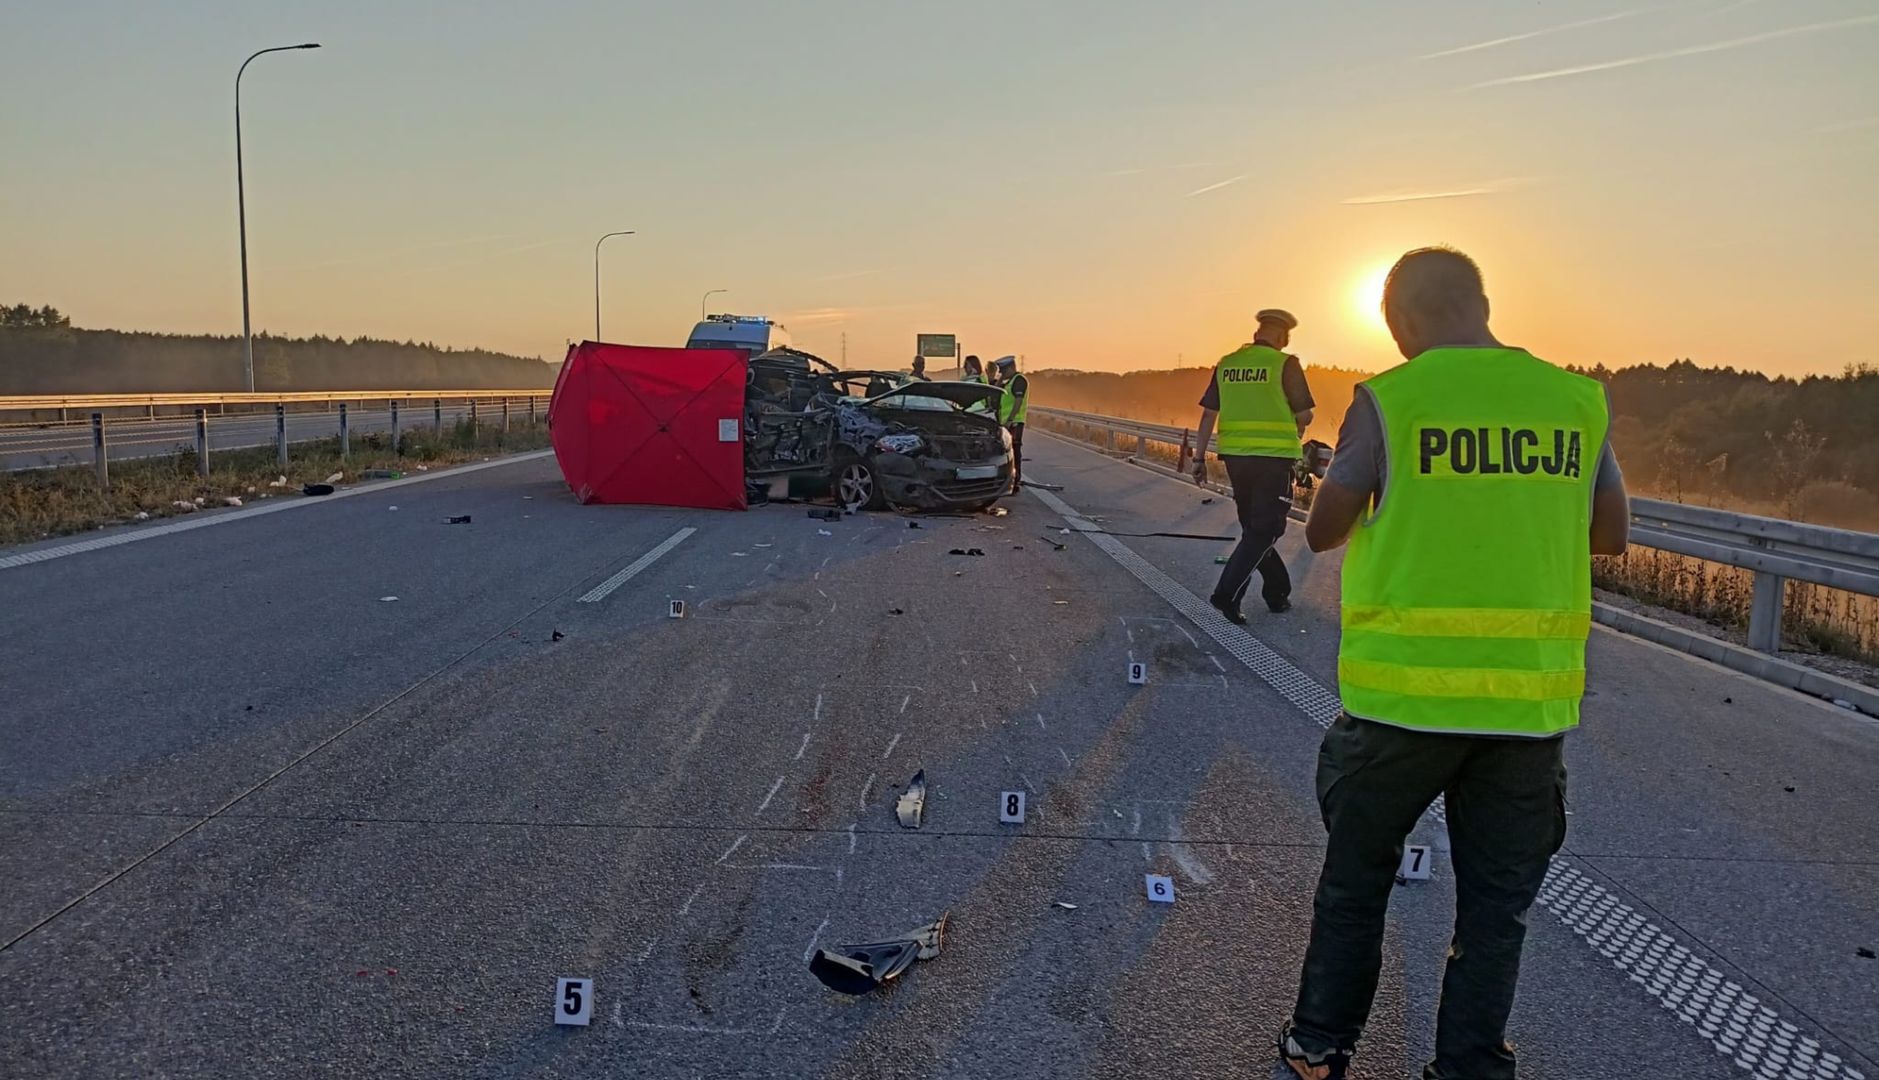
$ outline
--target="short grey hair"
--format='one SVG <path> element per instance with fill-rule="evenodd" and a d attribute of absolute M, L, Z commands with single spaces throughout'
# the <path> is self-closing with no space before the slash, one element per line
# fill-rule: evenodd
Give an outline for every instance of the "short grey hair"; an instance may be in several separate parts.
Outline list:
<path fill-rule="evenodd" d="M 1386 278 L 1383 295 L 1384 311 L 1397 310 L 1423 321 L 1441 324 L 1478 319 L 1484 315 L 1485 295 L 1484 280 L 1477 264 L 1466 254 L 1447 246 L 1432 246 L 1409 251 L 1397 261 Z"/>

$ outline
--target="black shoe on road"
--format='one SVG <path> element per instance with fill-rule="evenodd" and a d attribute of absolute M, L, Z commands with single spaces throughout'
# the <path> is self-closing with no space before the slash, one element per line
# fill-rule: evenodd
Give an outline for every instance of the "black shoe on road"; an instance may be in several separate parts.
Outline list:
<path fill-rule="evenodd" d="M 1267 604 L 1269 611 L 1275 614 L 1280 614 L 1289 611 L 1292 605 L 1288 597 L 1275 601 L 1268 601 Z"/>
<path fill-rule="evenodd" d="M 1228 621 L 1236 625 L 1245 626 L 1248 622 L 1247 618 L 1238 606 L 1228 601 L 1223 601 L 1217 597 L 1210 597 L 1208 603 Z"/>

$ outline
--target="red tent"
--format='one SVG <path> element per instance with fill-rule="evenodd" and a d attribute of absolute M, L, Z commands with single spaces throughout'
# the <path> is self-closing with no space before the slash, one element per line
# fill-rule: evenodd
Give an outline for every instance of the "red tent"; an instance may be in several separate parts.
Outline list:
<path fill-rule="evenodd" d="M 570 348 L 548 409 L 553 446 L 565 479 L 581 503 L 630 503 L 730 509 L 746 509 L 741 422 L 745 401 L 747 358 L 742 351 L 629 346 L 588 341 Z"/>

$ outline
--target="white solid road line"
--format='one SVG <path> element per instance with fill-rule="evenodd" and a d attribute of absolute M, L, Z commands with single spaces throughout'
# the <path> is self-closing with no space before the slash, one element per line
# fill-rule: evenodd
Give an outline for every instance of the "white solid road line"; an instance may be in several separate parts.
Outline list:
<path fill-rule="evenodd" d="M 135 528 L 91 539 L 0 557 L 0 571 L 74 555 L 300 508 L 329 504 L 338 499 L 377 494 L 400 487 L 538 459 L 551 455 L 553 450 L 540 450 L 398 479 L 370 483 L 322 497 L 284 498 L 280 501 L 142 528 Z"/>
<path fill-rule="evenodd" d="M 634 562 L 604 581 L 593 589 L 578 598 L 579 603 L 598 603 L 698 530 L 693 527 L 683 527 L 656 547 L 647 552 Z"/>
<path fill-rule="evenodd" d="M 1691 1026 L 1718 1051 L 1755 1076 L 1772 1080 L 1864 1080 L 1867 1075 L 1815 1040 L 1572 864 L 1569 857 L 1555 858 L 1538 900 L 1673 1016 Z M 1242 629 L 1226 621 L 1216 610 L 1050 491 L 1035 487 L 1030 491 L 1066 522 L 1186 617 L 1319 726 L 1328 728 L 1342 712 L 1337 695 Z M 1446 822 L 1439 799 L 1430 816 Z"/>

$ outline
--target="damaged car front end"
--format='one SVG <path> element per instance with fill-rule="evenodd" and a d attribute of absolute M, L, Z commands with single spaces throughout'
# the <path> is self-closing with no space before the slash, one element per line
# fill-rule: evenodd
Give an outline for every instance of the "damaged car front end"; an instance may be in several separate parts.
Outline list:
<path fill-rule="evenodd" d="M 984 508 L 1010 491 L 1012 462 L 1009 436 L 995 418 L 997 388 L 969 383 L 916 381 L 894 372 L 840 371 L 819 358 L 794 350 L 775 350 L 752 361 L 746 399 L 746 474 L 759 483 L 784 478 L 826 488 L 838 503 L 853 510 L 897 506 L 932 510 Z"/>

